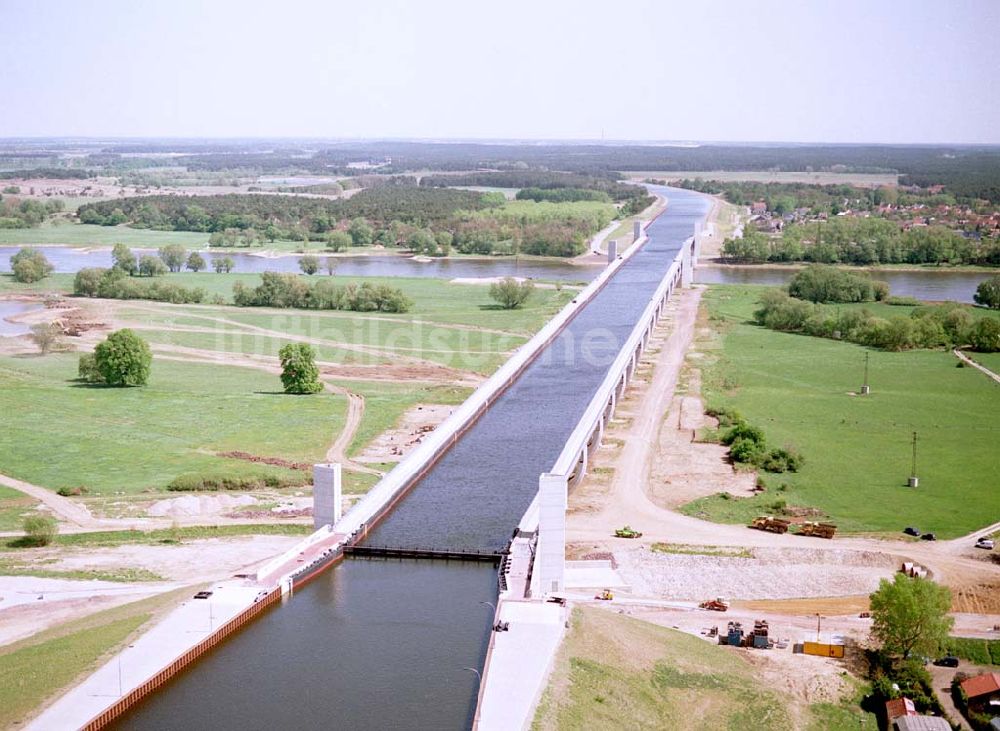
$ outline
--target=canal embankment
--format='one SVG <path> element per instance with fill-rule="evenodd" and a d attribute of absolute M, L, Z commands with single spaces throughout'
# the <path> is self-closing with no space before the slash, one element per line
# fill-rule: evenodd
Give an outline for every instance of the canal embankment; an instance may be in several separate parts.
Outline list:
<path fill-rule="evenodd" d="M 527 343 L 519 349 L 417 448 L 346 514 L 336 526 L 324 526 L 287 551 L 261 566 L 252 579 L 219 585 L 210 601 L 190 599 L 129 647 L 57 701 L 31 724 L 30 728 L 103 728 L 240 628 L 343 556 L 343 547 L 362 541 L 370 530 L 436 462 L 518 378 L 588 302 L 593 299 L 646 240 L 644 233 L 630 249 L 611 263 Z M 112 683 L 120 668 L 121 682 Z M 199 615 L 208 606 L 208 619 Z M 117 693 L 107 691 L 113 685 Z"/>

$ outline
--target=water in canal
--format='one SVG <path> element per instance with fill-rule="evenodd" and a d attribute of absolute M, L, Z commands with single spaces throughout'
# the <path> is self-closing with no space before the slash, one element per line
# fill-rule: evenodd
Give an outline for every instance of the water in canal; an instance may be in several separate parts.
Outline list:
<path fill-rule="evenodd" d="M 470 726 L 477 688 L 475 675 L 464 667 L 482 668 L 492 611 L 478 602 L 496 600 L 496 572 L 492 567 L 441 562 L 347 560 L 300 590 L 291 602 L 269 612 L 119 722 L 123 729 L 212 729 L 242 731 L 259 728 L 460 729 Z M 492 549 L 504 546 L 537 490 L 538 475 L 552 466 L 590 399 L 696 220 L 708 212 L 706 198 L 670 188 L 668 210 L 649 227 L 650 242 L 635 254 L 503 396 L 426 475 L 368 539 L 373 544 Z"/>

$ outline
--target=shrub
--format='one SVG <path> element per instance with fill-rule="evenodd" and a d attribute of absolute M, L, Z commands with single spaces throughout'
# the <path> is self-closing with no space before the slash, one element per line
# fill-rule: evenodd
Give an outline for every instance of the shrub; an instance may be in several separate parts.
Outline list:
<path fill-rule="evenodd" d="M 124 244 L 120 243 L 113 247 L 112 254 L 113 268 L 120 269 L 130 275 L 136 274 L 138 270 L 137 261 L 135 256 L 131 249 Z"/>
<path fill-rule="evenodd" d="M 10 257 L 10 262 L 14 280 L 21 283 L 33 283 L 45 278 L 53 271 L 53 267 L 41 252 L 29 247 L 20 249 L 17 253 Z"/>
<path fill-rule="evenodd" d="M 789 448 L 771 449 L 763 458 L 760 465 L 765 471 L 776 473 L 782 473 L 787 471 L 796 472 L 801 468 L 803 461 L 802 457 L 796 450 Z"/>
<path fill-rule="evenodd" d="M 62 339 L 63 331 L 56 323 L 36 323 L 30 327 L 31 332 L 30 337 L 39 349 L 40 353 L 46 354 L 53 350 L 57 350 L 62 348 Z"/>
<path fill-rule="evenodd" d="M 724 434 L 721 441 L 725 445 L 731 445 L 740 440 L 747 440 L 763 446 L 766 442 L 763 431 L 759 428 L 743 422 L 739 422 Z"/>
<path fill-rule="evenodd" d="M 390 312 L 397 313 L 406 312 L 412 304 L 399 288 L 365 282 L 359 286 L 353 283 L 341 288 L 324 279 L 311 284 L 296 275 L 265 271 L 261 276 L 261 284 L 253 288 L 246 287 L 242 282 L 235 282 L 233 289 L 234 303 L 239 306 L 248 306 Z"/>
<path fill-rule="evenodd" d="M 185 247 L 179 244 L 169 244 L 162 247 L 158 250 L 158 256 L 165 266 L 172 272 L 179 272 L 185 264 L 186 256 L 186 251 Z"/>
<path fill-rule="evenodd" d="M 994 309 L 1000 309 L 1000 275 L 995 275 L 979 284 L 974 295 L 974 300 L 977 304 Z"/>
<path fill-rule="evenodd" d="M 96 268 L 90 267 L 79 270 L 74 277 L 74 287 L 73 291 L 75 295 L 80 296 L 94 297 L 98 296 L 100 284 L 103 274 L 108 270 L 100 268 Z"/>
<path fill-rule="evenodd" d="M 201 491 L 248 491 L 266 488 L 280 488 L 301 486 L 308 482 L 307 478 L 285 478 L 270 474 L 242 475 L 186 473 L 173 479 L 167 486 L 168 491 L 188 492 Z"/>
<path fill-rule="evenodd" d="M 869 277 L 849 272 L 829 266 L 815 265 L 802 270 L 793 277 L 788 286 L 789 294 L 793 297 L 814 302 L 836 302 L 840 303 L 873 301 L 888 296 L 888 287 L 880 284 L 877 288 Z"/>
<path fill-rule="evenodd" d="M 319 271 L 320 266 L 318 258 L 313 255 L 305 255 L 299 258 L 299 267 L 304 274 L 313 275 Z"/>
<path fill-rule="evenodd" d="M 78 365 L 78 379 L 83 382 L 93 384 L 101 384 L 105 382 L 103 376 L 97 366 L 95 354 L 91 353 L 85 353 L 80 355 Z"/>
<path fill-rule="evenodd" d="M 206 263 L 204 258 L 197 252 L 191 252 L 186 261 L 186 268 L 196 273 L 206 268 Z"/>
<path fill-rule="evenodd" d="M 129 329 L 122 329 L 110 334 L 106 340 L 96 346 L 94 354 L 96 367 L 106 384 L 113 386 L 128 387 L 145 385 L 148 380 L 152 358 L 152 354 L 148 344 Z"/>
<path fill-rule="evenodd" d="M 971 348 L 978 352 L 995 352 L 1000 351 L 1000 320 L 992 317 L 982 317 L 970 328 L 968 339 Z"/>
<path fill-rule="evenodd" d="M 748 438 L 741 437 L 732 442 L 730 449 L 730 456 L 733 462 L 746 464 L 757 465 L 764 459 L 765 451 L 763 444 Z"/>
<path fill-rule="evenodd" d="M 52 542 L 58 531 L 58 525 L 54 518 L 44 515 L 33 515 L 25 518 L 23 522 L 23 528 L 25 535 L 24 542 L 31 545 L 38 546 L 45 546 Z"/>
<path fill-rule="evenodd" d="M 715 406 L 706 409 L 706 414 L 717 419 L 719 423 L 719 427 L 729 427 L 744 421 L 742 415 L 734 409 L 727 407 L 721 407 Z"/>
<path fill-rule="evenodd" d="M 489 292 L 490 297 L 496 301 L 505 309 L 515 309 L 525 303 L 530 297 L 534 290 L 534 284 L 529 281 L 519 281 L 511 277 L 507 277 L 490 285 Z"/>
<path fill-rule="evenodd" d="M 144 255 L 139 259 L 138 268 L 138 273 L 143 276 L 151 277 L 165 275 L 168 270 L 167 266 L 162 259 L 151 255 Z"/>
<path fill-rule="evenodd" d="M 57 494 L 64 497 L 79 496 L 90 491 L 84 486 L 71 487 L 73 488 L 62 487 L 57 490 Z"/>

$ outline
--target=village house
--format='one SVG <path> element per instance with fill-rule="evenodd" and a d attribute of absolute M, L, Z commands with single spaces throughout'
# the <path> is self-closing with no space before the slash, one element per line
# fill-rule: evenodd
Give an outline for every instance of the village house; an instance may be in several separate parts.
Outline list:
<path fill-rule="evenodd" d="M 1000 714 L 1000 673 L 992 672 L 982 674 L 965 680 L 961 683 L 961 687 L 967 698 L 970 711 L 992 715 Z"/>

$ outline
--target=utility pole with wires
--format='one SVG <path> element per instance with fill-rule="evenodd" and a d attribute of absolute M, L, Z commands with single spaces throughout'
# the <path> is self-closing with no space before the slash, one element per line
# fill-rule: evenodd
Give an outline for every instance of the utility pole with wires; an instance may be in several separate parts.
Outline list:
<path fill-rule="evenodd" d="M 870 353 L 866 351 L 865 355 L 864 378 L 861 390 L 861 395 L 870 395 L 869 376 L 869 363 Z"/>
<path fill-rule="evenodd" d="M 912 449 L 911 474 L 907 481 L 907 485 L 914 488 L 919 486 L 919 479 L 917 475 L 917 433 L 915 430 L 912 434 Z"/>

